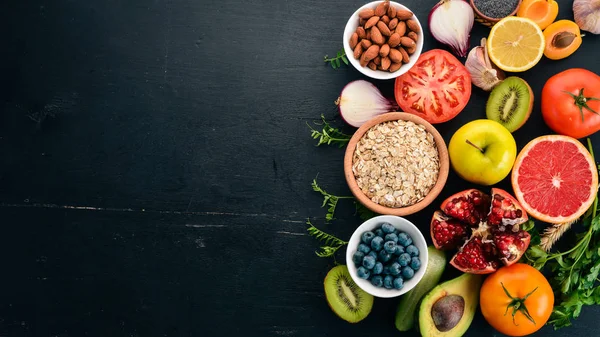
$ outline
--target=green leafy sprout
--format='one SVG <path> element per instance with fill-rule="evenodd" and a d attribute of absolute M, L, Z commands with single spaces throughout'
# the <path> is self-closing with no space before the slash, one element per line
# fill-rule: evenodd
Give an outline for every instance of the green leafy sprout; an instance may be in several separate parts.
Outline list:
<path fill-rule="evenodd" d="M 328 145 L 335 144 L 339 146 L 340 148 L 346 145 L 351 139 L 351 135 L 346 134 L 342 132 L 338 129 L 333 127 L 328 123 L 323 114 L 321 117 L 322 123 L 317 125 L 322 125 L 322 130 L 320 131 L 316 130 L 307 123 L 308 126 L 311 130 L 311 137 L 316 140 L 318 140 L 316 147 L 324 144 Z"/>
<path fill-rule="evenodd" d="M 340 239 L 330 234 L 324 232 L 313 225 L 309 219 L 307 219 L 306 223 L 308 226 L 307 230 L 310 236 L 311 235 L 320 241 L 325 245 L 320 247 L 320 250 L 315 252 L 318 257 L 330 257 L 334 255 L 340 248 L 348 244 L 348 242 Z"/>
<path fill-rule="evenodd" d="M 341 67 L 342 62 L 346 65 L 350 64 L 349 63 L 345 51 L 342 49 L 337 52 L 335 57 L 329 59 L 328 55 L 324 55 L 324 61 L 325 63 L 329 63 L 333 69 L 337 69 Z"/>

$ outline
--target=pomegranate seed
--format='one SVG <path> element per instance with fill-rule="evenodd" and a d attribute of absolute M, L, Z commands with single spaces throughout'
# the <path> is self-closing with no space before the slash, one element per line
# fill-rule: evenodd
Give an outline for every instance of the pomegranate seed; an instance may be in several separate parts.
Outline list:
<path fill-rule="evenodd" d="M 522 215 L 522 210 L 518 209 L 517 209 L 515 213 L 516 217 L 517 218 L 521 218 L 523 214 Z"/>

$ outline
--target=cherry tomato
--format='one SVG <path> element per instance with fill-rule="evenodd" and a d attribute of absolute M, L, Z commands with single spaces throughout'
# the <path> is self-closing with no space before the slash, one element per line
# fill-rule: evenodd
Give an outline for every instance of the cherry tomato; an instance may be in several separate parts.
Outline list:
<path fill-rule="evenodd" d="M 523 336 L 528 335 L 538 330 L 545 325 L 551 315 L 554 303 L 554 296 L 551 286 L 544 276 L 536 269 L 526 264 L 519 263 L 501 268 L 485 280 L 480 291 L 480 304 L 482 313 L 488 323 L 501 333 L 511 336 Z"/>
<path fill-rule="evenodd" d="M 464 109 L 471 96 L 471 78 L 469 72 L 458 59 L 448 52 L 440 49 L 435 49 L 421 54 L 414 66 L 406 73 L 395 79 L 395 100 L 403 111 L 417 115 L 432 123 L 442 123 L 453 118 Z"/>
<path fill-rule="evenodd" d="M 548 79 L 543 88 L 541 96 L 541 107 L 543 118 L 547 125 L 553 130 L 558 133 L 576 138 L 582 138 L 591 135 L 600 129 L 600 77 L 594 73 L 585 69 L 577 68 L 572 68 L 557 74 Z"/>

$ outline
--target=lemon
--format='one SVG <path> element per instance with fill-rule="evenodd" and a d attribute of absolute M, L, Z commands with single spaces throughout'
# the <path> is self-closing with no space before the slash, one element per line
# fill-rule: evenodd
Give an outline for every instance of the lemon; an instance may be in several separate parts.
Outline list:
<path fill-rule="evenodd" d="M 530 19 L 511 16 L 501 20 L 493 26 L 487 41 L 487 46 L 490 59 L 495 64 L 502 70 L 510 72 L 522 72 L 530 69 L 539 62 L 543 54 L 545 46 L 545 39 L 542 31 L 536 23 Z"/>

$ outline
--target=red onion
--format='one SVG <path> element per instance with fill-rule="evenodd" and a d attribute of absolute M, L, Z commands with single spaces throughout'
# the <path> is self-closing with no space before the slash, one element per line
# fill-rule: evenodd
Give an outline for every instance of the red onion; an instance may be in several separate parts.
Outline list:
<path fill-rule="evenodd" d="M 429 27 L 432 34 L 435 39 L 440 42 L 451 47 L 454 53 L 460 57 L 466 57 L 469 44 L 470 33 L 474 22 L 474 13 L 472 8 L 467 1 L 461 0 L 443 0 L 434 6 L 429 15 Z"/>
<path fill-rule="evenodd" d="M 392 111 L 394 105 L 382 95 L 380 91 L 370 82 L 363 80 L 357 80 L 347 84 L 342 91 L 336 103 L 339 107 L 340 113 L 345 122 L 354 127 L 359 127 L 369 120 L 378 115 Z"/>

